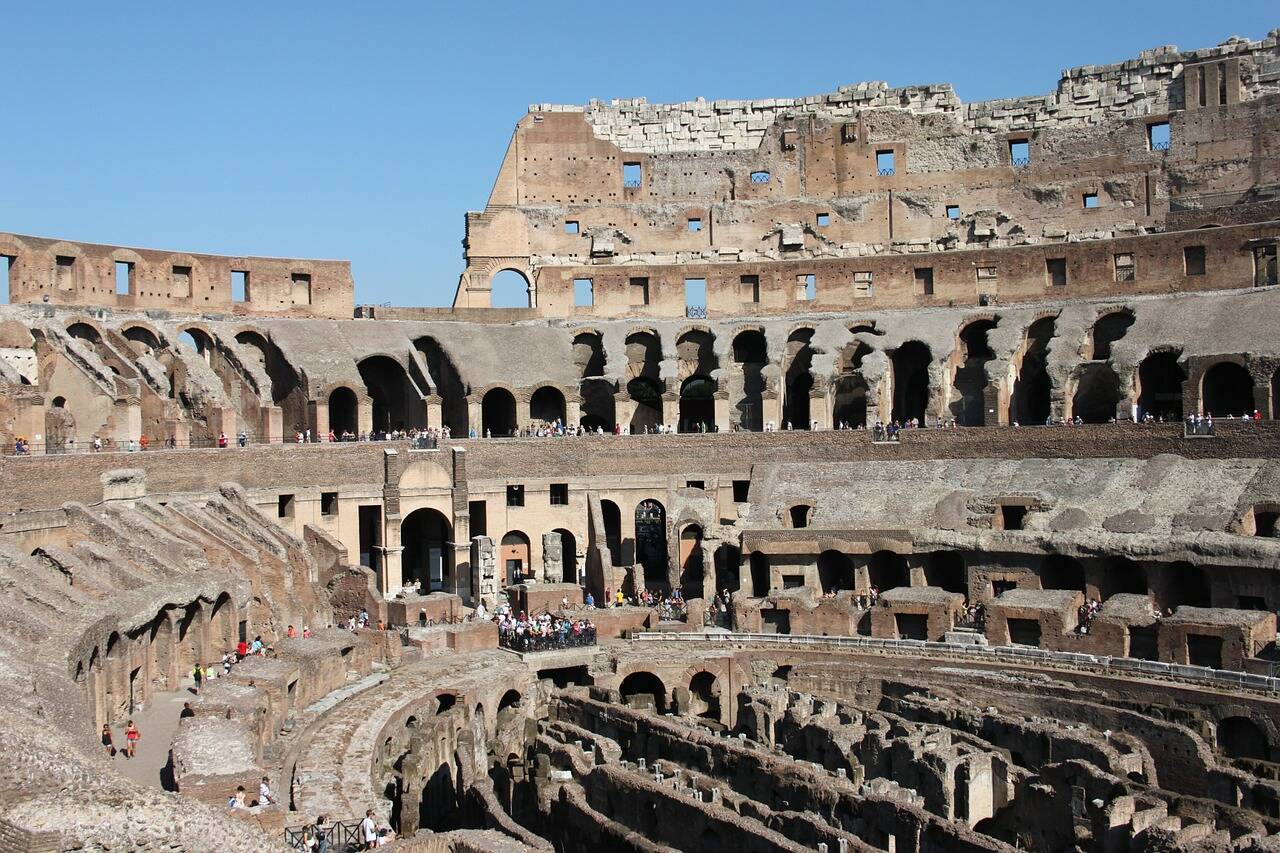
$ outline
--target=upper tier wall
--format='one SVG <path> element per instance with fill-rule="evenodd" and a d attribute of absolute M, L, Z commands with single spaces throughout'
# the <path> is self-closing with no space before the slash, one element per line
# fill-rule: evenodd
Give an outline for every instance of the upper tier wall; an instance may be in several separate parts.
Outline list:
<path fill-rule="evenodd" d="M 233 312 L 237 314 L 285 314 L 339 318 L 352 317 L 355 290 L 349 261 L 220 256 L 139 249 L 0 233 L 0 264 L 7 264 L 9 302 L 116 307 L 123 309 L 165 309 L 183 312 Z M 232 273 L 244 273 L 243 294 L 233 292 Z"/>

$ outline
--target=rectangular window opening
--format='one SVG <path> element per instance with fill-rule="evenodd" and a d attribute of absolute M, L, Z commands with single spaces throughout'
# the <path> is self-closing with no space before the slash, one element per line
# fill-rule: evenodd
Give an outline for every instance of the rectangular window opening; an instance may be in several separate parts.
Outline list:
<path fill-rule="evenodd" d="M 1004 505 L 1000 506 L 1002 526 L 1002 530 L 1023 530 L 1025 519 L 1027 512 L 1027 507 L 1020 505 Z"/>
<path fill-rule="evenodd" d="M 816 298 L 816 274 L 803 274 L 797 276 L 797 299 L 801 301 L 814 301 Z"/>
<path fill-rule="evenodd" d="M 783 589 L 796 589 L 805 587 L 805 576 L 801 574 L 788 574 L 782 576 Z"/>
<path fill-rule="evenodd" d="M 125 261 L 116 261 L 114 265 L 115 277 L 115 290 L 118 295 L 130 295 L 133 291 L 133 281 L 134 263 Z"/>
<path fill-rule="evenodd" d="M 575 221 L 566 221 L 564 224 L 564 233 L 572 235 L 576 235 L 580 233 L 580 229 L 579 222 Z"/>
<path fill-rule="evenodd" d="M 827 227 L 830 223 L 830 213 L 818 213 L 816 216 L 816 225 L 819 227 Z"/>
<path fill-rule="evenodd" d="M 509 507 L 524 507 L 524 487 L 521 483 L 520 485 L 508 485 L 506 488 L 506 505 Z"/>
<path fill-rule="evenodd" d="M 749 498 L 750 480 L 734 480 L 732 483 L 733 501 L 736 503 L 743 503 L 748 502 Z"/>
<path fill-rule="evenodd" d="M 487 535 L 487 501 L 468 501 L 468 509 L 470 525 L 470 531 L 473 536 L 483 536 Z"/>
<path fill-rule="evenodd" d="M 574 279 L 574 303 L 575 307 L 592 307 L 594 304 L 593 279 Z"/>
<path fill-rule="evenodd" d="M 917 289 L 918 295 L 932 296 L 934 293 L 934 273 L 933 268 L 916 268 L 914 271 L 914 277 Z"/>
<path fill-rule="evenodd" d="M 891 176 L 895 174 L 895 154 L 893 150 L 878 150 L 876 153 L 876 163 L 877 175 L 882 176 Z"/>
<path fill-rule="evenodd" d="M 292 494 L 282 494 L 278 496 L 278 507 L 277 505 L 278 518 L 284 519 L 294 517 L 295 496 Z"/>
<path fill-rule="evenodd" d="M 549 489 L 549 503 L 553 506 L 567 506 L 569 502 L 568 496 L 569 492 L 567 483 L 552 483 Z"/>
<path fill-rule="evenodd" d="M 1184 249 L 1184 271 L 1186 276 L 1201 276 L 1206 274 L 1206 254 L 1204 246 L 1186 246 Z"/>
<path fill-rule="evenodd" d="M 628 162 L 623 164 L 623 182 L 624 188 L 640 188 L 642 180 L 642 171 L 640 162 Z"/>
<path fill-rule="evenodd" d="M 75 257 L 71 256 L 56 256 L 56 283 L 59 290 L 69 291 L 74 289 L 74 279 Z"/>
<path fill-rule="evenodd" d="M 1009 152 L 1011 165 L 1015 167 L 1022 167 L 1030 165 L 1030 153 L 1029 140 L 1023 139 L 1009 140 Z"/>
<path fill-rule="evenodd" d="M 1099 197 L 1096 192 L 1082 194 L 1082 204 L 1085 209 L 1096 209 L 1100 207 Z"/>
<path fill-rule="evenodd" d="M 631 305 L 648 305 L 650 302 L 649 285 L 649 279 L 646 277 L 632 277 L 630 281 Z"/>
<path fill-rule="evenodd" d="M 321 515 L 329 517 L 338 515 L 338 492 L 321 492 Z"/>
<path fill-rule="evenodd" d="M 685 279 L 685 288 L 686 318 L 707 318 L 707 291 L 705 279 Z"/>
<path fill-rule="evenodd" d="M 701 480 L 686 480 L 686 488 L 701 490 L 705 490 L 705 481 Z"/>
<path fill-rule="evenodd" d="M 245 302 L 249 301 L 249 289 L 250 275 L 248 271 L 232 270 L 231 275 L 232 298 L 233 302 Z"/>
<path fill-rule="evenodd" d="M 951 220 L 958 220 L 960 217 L 960 206 L 952 204 L 950 205 L 946 205 L 945 209 L 947 218 Z"/>
<path fill-rule="evenodd" d="M 292 291 L 291 296 L 293 305 L 309 305 L 311 302 L 311 292 L 312 278 L 310 274 L 306 273 L 295 273 L 291 275 Z M 246 292 L 247 290 L 247 279 L 246 281 Z"/>
<path fill-rule="evenodd" d="M 1227 68 L 1226 63 L 1220 62 L 1217 67 L 1218 73 L 1218 105 L 1227 105 Z"/>
<path fill-rule="evenodd" d="M 995 281 L 998 277 L 998 267 L 992 266 L 982 266 L 976 268 L 976 276 L 979 281 Z"/>
<path fill-rule="evenodd" d="M 702 229 L 702 220 L 699 218 L 689 218 L 687 221 L 687 228 L 689 232 L 700 232 Z"/>
<path fill-rule="evenodd" d="M 1131 253 L 1118 253 L 1114 255 L 1114 269 L 1116 282 L 1131 282 L 1136 280 L 1136 268 L 1134 255 Z"/>
<path fill-rule="evenodd" d="M 1049 285 L 1057 287 L 1065 286 L 1067 283 L 1067 264 L 1065 258 L 1052 258 L 1046 260 L 1046 273 Z"/>
<path fill-rule="evenodd" d="M 1147 139 L 1149 151 L 1164 151 L 1169 149 L 1171 141 L 1171 134 L 1169 122 L 1150 123 L 1147 127 Z"/>
<path fill-rule="evenodd" d="M 742 301 L 757 304 L 760 302 L 760 292 L 759 277 L 756 275 L 744 275 L 740 277 L 740 285 L 742 293 Z"/>
<path fill-rule="evenodd" d="M 0 304 L 7 304 L 12 301 L 10 293 L 11 283 L 11 273 L 13 265 L 16 259 L 14 256 L 0 255 Z"/>
<path fill-rule="evenodd" d="M 853 273 L 854 298 L 870 298 L 874 295 L 873 280 L 873 273 L 869 271 L 861 271 Z"/>
<path fill-rule="evenodd" d="M 1254 247 L 1255 279 L 1255 286 L 1274 286 L 1280 283 L 1280 271 L 1277 267 L 1277 245 L 1273 243 Z"/>

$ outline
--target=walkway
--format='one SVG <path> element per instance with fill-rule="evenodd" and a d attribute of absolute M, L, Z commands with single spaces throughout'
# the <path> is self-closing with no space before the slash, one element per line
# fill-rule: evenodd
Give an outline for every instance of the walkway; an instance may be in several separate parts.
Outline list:
<path fill-rule="evenodd" d="M 118 752 L 113 760 L 120 771 L 131 780 L 143 785 L 170 791 L 175 790 L 172 778 L 172 769 L 169 765 L 170 745 L 178 727 L 180 713 L 184 702 L 196 698 L 186 687 L 191 681 L 185 680 L 183 689 L 175 692 L 157 692 L 147 707 L 134 713 L 131 717 L 141 734 L 134 759 L 124 758 L 124 725 L 113 726 L 114 741 Z"/>

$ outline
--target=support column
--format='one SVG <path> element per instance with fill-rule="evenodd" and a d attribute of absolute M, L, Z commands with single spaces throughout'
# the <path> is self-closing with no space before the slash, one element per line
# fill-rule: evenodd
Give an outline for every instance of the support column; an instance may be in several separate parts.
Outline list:
<path fill-rule="evenodd" d="M 772 422 L 776 428 L 780 428 L 781 422 L 782 403 L 780 397 L 777 392 L 773 392 L 765 391 L 762 396 L 762 425 L 766 425 Z"/>
<path fill-rule="evenodd" d="M 668 425 L 677 426 L 679 422 L 679 396 L 677 392 L 667 391 L 662 394 L 662 422 Z"/>
<path fill-rule="evenodd" d="M 373 408 L 372 401 L 367 398 L 363 398 L 358 401 L 357 408 L 357 433 L 370 433 L 373 429 Z"/>
<path fill-rule="evenodd" d="M 729 432 L 732 428 L 729 398 L 727 391 L 717 391 L 714 396 L 714 420 L 716 427 L 719 432 Z"/>
<path fill-rule="evenodd" d="M 429 428 L 434 428 L 439 429 L 443 427 L 442 405 L 443 401 L 439 395 L 432 394 L 425 397 L 426 417 L 426 423 Z"/>
<path fill-rule="evenodd" d="M 400 474 L 398 452 L 393 448 L 384 449 L 383 522 L 383 532 L 381 548 L 381 586 L 384 597 L 389 598 L 404 585 L 403 577 L 401 535 L 400 496 L 398 484 Z"/>
<path fill-rule="evenodd" d="M 820 430 L 831 430 L 831 416 L 826 393 L 816 387 L 810 395 L 810 421 L 816 423 L 816 428 Z M 813 424 L 808 424 L 805 428 L 811 428 Z M 800 425 L 792 425 L 798 429 Z"/>
<path fill-rule="evenodd" d="M 261 411 L 261 418 L 263 433 L 260 439 L 268 443 L 281 443 L 283 439 L 283 413 L 281 408 L 277 406 L 262 406 Z"/>
<path fill-rule="evenodd" d="M 466 399 L 467 403 L 469 431 L 474 431 L 475 437 L 484 437 L 484 428 L 482 414 L 482 403 L 480 398 L 474 395 L 468 395 Z"/>
<path fill-rule="evenodd" d="M 634 415 L 636 404 L 625 391 L 614 394 L 615 406 L 615 419 L 616 423 L 621 425 L 623 434 L 628 434 L 630 424 Z"/>
<path fill-rule="evenodd" d="M 329 406 L 327 401 L 312 400 L 308 402 L 309 418 L 315 436 L 321 441 L 327 441 L 327 437 L 330 430 Z"/>
<path fill-rule="evenodd" d="M 516 394 L 516 422 L 517 430 L 523 433 L 531 424 L 531 411 L 530 396 L 527 392 L 521 391 Z"/>
<path fill-rule="evenodd" d="M 581 422 L 581 402 L 580 398 L 574 397 L 566 397 L 566 413 L 565 417 L 566 427 L 572 426 L 575 427 Z"/>

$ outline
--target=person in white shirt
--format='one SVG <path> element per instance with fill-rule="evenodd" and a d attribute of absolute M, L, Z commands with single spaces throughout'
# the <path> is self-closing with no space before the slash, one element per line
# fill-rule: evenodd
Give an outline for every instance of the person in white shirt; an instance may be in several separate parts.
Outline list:
<path fill-rule="evenodd" d="M 377 830 L 373 815 L 374 813 L 372 809 L 367 809 L 365 818 L 360 823 L 358 828 L 359 838 L 363 845 L 364 850 L 372 850 L 377 842 Z"/>
<path fill-rule="evenodd" d="M 269 781 L 267 776 L 263 776 L 260 782 L 258 804 L 263 807 L 276 804 L 277 800 L 272 794 L 269 785 Z"/>

